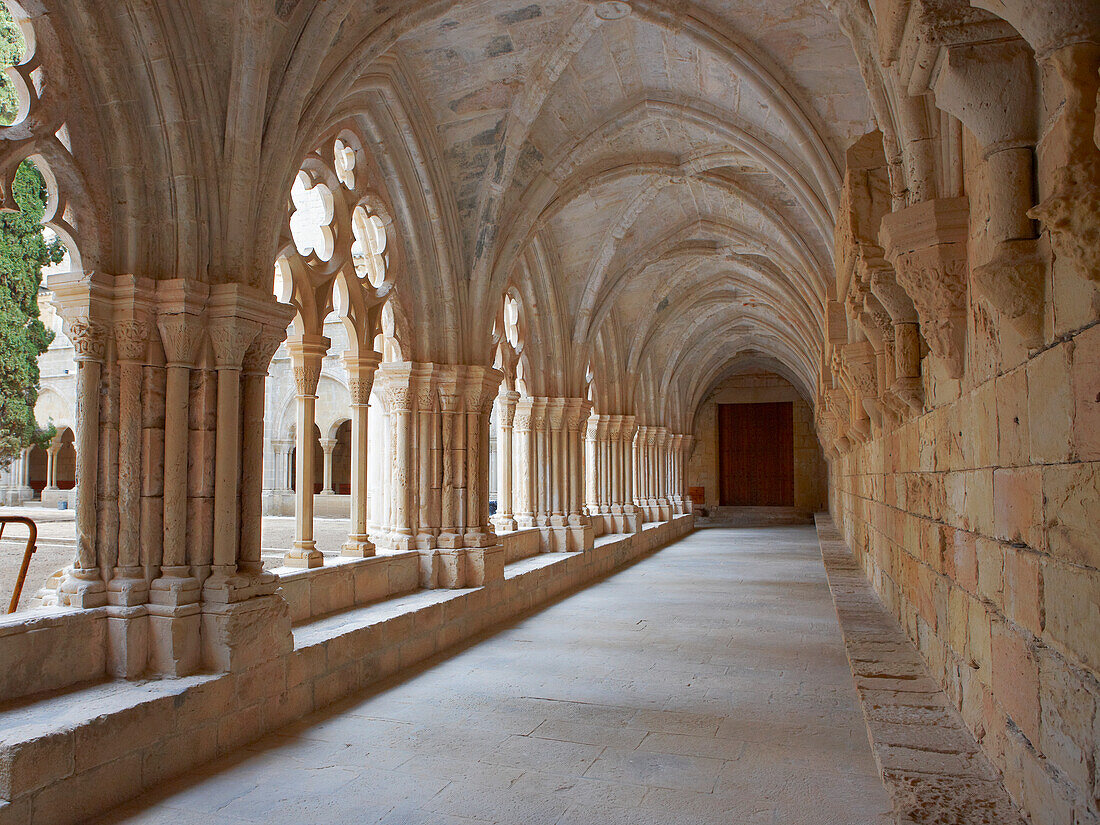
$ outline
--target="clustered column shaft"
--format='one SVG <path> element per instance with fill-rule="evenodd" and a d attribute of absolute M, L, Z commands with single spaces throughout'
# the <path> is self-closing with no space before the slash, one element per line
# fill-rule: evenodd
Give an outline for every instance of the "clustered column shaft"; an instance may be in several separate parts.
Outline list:
<path fill-rule="evenodd" d="M 177 280 L 154 281 L 132 276 L 68 273 L 56 276 L 51 284 L 77 353 L 76 503 L 77 553 L 59 588 L 58 601 L 77 608 L 107 605 L 108 628 L 107 667 L 111 674 L 130 677 L 149 672 L 180 675 L 202 668 L 229 669 L 249 625 L 232 618 L 239 609 L 271 611 L 267 633 L 278 633 L 287 605 L 272 595 L 274 578 L 262 575 L 259 540 L 264 377 L 270 357 L 284 336 L 288 310 L 267 296 L 236 285 L 209 286 Z M 206 377 L 211 366 L 217 371 L 216 391 Z"/>

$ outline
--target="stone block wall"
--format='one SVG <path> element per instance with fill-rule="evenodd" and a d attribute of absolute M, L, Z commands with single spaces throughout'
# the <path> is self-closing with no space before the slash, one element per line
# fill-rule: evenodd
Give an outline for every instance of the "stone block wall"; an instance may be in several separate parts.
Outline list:
<path fill-rule="evenodd" d="M 694 503 L 710 508 L 719 506 L 719 440 L 716 405 L 728 403 L 765 403 L 789 401 L 793 403 L 794 505 L 801 510 L 814 511 L 825 508 L 827 499 L 826 465 L 814 426 L 812 406 L 786 378 L 766 370 L 754 370 L 725 379 L 715 386 L 700 405 L 694 424 L 695 441 L 688 469 L 689 487 L 704 487 L 705 499 Z"/>
<path fill-rule="evenodd" d="M 1100 822 L 1098 765 L 1100 624 L 1100 326 L 1094 324 L 1064 337 L 1003 371 L 992 370 L 971 388 L 930 375 L 933 403 L 925 413 L 831 461 L 831 509 L 881 598 L 901 621 L 983 747 L 1003 773 L 1007 788 L 1038 824 Z"/>

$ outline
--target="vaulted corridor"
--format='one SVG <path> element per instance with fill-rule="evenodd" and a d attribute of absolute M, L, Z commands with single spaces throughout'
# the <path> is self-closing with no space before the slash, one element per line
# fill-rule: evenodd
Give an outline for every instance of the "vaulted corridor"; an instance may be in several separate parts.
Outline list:
<path fill-rule="evenodd" d="M 618 573 L 409 676 L 310 717 L 101 819 L 100 823 L 374 823 L 551 825 L 685 823 L 880 825 L 889 821 L 890 802 L 875 769 L 813 526 L 701 530 Z"/>

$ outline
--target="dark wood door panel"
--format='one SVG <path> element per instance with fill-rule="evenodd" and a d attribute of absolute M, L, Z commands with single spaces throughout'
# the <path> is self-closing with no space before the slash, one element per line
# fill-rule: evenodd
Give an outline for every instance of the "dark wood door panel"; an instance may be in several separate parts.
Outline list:
<path fill-rule="evenodd" d="M 718 404 L 720 503 L 724 506 L 793 506 L 793 406 L 791 402 L 751 404 Z"/>

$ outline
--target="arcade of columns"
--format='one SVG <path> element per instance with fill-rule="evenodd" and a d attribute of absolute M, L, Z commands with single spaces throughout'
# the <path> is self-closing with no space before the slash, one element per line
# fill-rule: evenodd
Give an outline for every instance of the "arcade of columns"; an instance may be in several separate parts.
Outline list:
<path fill-rule="evenodd" d="M 1100 647 L 1097 640 L 1100 347 L 1100 209 L 1100 7 L 1092 0 L 842 0 L 732 4 L 654 0 L 535 3 L 401 2 L 143 3 L 106 18 L 96 0 L 7 2 L 29 36 L 27 57 L 13 69 L 20 105 L 3 168 L 33 157 L 51 192 L 45 221 L 68 246 L 73 271 L 50 278 L 78 362 L 76 558 L 60 586 L 66 621 L 103 621 L 106 631 L 82 648 L 104 650 L 109 675 L 244 673 L 292 655 L 290 606 L 259 556 L 265 374 L 286 333 L 296 384 L 296 537 L 284 560 L 303 576 L 338 568 L 318 551 L 313 533 L 312 432 L 327 317 L 345 323 L 352 420 L 351 527 L 343 552 L 360 560 L 414 557 L 421 587 L 503 586 L 502 536 L 537 529 L 543 549 L 597 557 L 596 534 L 628 534 L 691 509 L 683 478 L 696 411 L 710 389 L 748 364 L 782 374 L 814 408 L 818 436 L 829 460 L 829 510 L 885 605 L 897 617 L 1013 795 L 1038 823 L 1097 822 Z M 367 509 L 372 389 L 385 419 L 382 497 Z M 500 508 L 489 517 L 489 426 L 497 405 Z M 505 337 L 505 296 L 521 304 L 522 336 Z"/>

